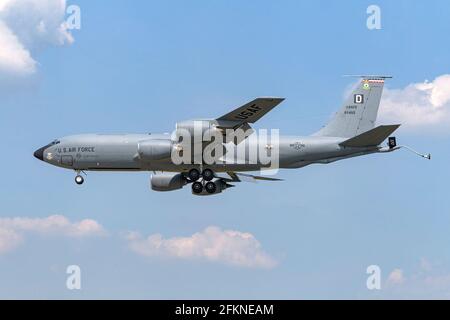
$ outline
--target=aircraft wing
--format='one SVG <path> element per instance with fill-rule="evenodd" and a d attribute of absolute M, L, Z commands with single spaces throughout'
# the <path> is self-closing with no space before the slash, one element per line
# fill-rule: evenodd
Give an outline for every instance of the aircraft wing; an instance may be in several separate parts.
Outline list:
<path fill-rule="evenodd" d="M 216 120 L 216 127 L 221 130 L 223 130 L 224 136 L 227 129 L 237 130 L 240 129 L 246 134 L 241 136 L 235 137 L 231 140 L 227 137 L 226 143 L 232 142 L 238 145 L 254 132 L 249 123 L 254 123 L 282 102 L 285 98 L 277 98 L 272 97 L 268 98 L 258 98 L 252 101 L 217 119 Z"/>
<path fill-rule="evenodd" d="M 224 178 L 222 179 L 228 182 L 247 182 L 266 181 L 283 181 L 282 179 L 272 178 L 268 177 L 258 176 L 248 174 L 231 172 L 227 172 L 231 179 Z"/>
<path fill-rule="evenodd" d="M 276 98 L 270 97 L 268 98 L 258 98 L 246 104 L 223 116 L 217 119 L 219 126 L 224 127 L 238 127 L 245 123 L 254 123 L 282 102 L 285 98 Z M 227 122 L 229 122 L 231 126 L 227 126 Z"/>

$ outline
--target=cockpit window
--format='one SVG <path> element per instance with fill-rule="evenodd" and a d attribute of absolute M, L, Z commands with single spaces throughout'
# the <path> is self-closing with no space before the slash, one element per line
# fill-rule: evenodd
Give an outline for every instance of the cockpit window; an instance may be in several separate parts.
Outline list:
<path fill-rule="evenodd" d="M 60 144 L 60 141 L 58 140 L 56 140 L 52 142 L 51 145 L 52 146 L 59 144 Z"/>

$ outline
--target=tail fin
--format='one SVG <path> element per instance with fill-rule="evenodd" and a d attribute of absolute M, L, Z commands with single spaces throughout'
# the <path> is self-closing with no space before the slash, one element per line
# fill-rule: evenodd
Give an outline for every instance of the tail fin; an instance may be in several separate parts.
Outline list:
<path fill-rule="evenodd" d="M 342 107 L 328 124 L 314 135 L 321 136 L 344 137 L 353 137 L 363 133 L 374 128 L 375 123 L 377 116 L 385 79 L 391 77 L 383 76 L 357 76 L 362 78 L 362 80 L 347 99 Z"/>

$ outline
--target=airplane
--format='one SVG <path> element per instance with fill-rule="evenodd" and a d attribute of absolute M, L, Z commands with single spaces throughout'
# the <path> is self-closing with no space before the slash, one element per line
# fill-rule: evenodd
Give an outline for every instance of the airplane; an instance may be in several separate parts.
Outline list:
<path fill-rule="evenodd" d="M 256 99 L 217 119 L 206 119 L 185 121 L 177 123 L 176 130 L 183 130 L 193 133 L 195 126 L 200 126 L 202 135 L 208 129 L 226 137 L 220 143 L 225 153 L 211 163 L 206 163 L 201 159 L 195 162 L 195 153 L 189 156 L 190 161 L 179 163 L 174 162 L 173 157 L 174 153 L 182 154 L 186 145 L 180 146 L 180 140 L 172 134 L 89 134 L 69 136 L 55 140 L 34 152 L 36 158 L 49 164 L 76 171 L 75 183 L 81 186 L 84 182 L 82 174 L 88 171 L 142 171 L 153 172 L 150 179 L 151 188 L 155 191 L 172 191 L 181 189 L 190 183 L 193 195 L 215 195 L 235 186 L 235 183 L 246 181 L 282 181 L 275 178 L 263 175 L 252 175 L 247 172 L 267 169 L 267 164 L 249 160 L 246 152 L 239 160 L 230 150 L 235 151 L 244 144 L 244 151 L 254 146 L 258 151 L 265 150 L 268 154 L 275 146 L 278 152 L 278 166 L 282 169 L 300 168 L 313 164 L 328 164 L 337 161 L 377 153 L 389 153 L 404 147 L 427 159 L 432 159 L 430 154 L 423 155 L 405 146 L 397 146 L 396 138 L 390 135 L 400 127 L 399 124 L 375 126 L 385 81 L 391 76 L 356 76 L 361 79 L 330 122 L 317 132 L 309 136 L 280 136 L 274 146 L 266 141 L 251 139 L 254 131 L 251 126 L 285 99 L 270 97 Z M 239 130 L 249 133 L 238 139 L 227 140 L 225 132 L 233 132 Z M 206 142 L 200 137 L 200 153 L 205 151 Z M 387 138 L 389 142 L 387 146 L 381 146 Z M 233 158 L 227 158 L 228 153 L 233 154 Z M 192 146 L 192 140 L 187 143 Z"/>

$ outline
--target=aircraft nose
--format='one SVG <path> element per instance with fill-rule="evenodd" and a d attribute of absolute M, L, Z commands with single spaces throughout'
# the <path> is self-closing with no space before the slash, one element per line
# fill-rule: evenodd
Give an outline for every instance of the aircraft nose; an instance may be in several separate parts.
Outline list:
<path fill-rule="evenodd" d="M 41 148 L 40 148 L 34 152 L 34 156 L 38 159 L 42 161 L 43 161 L 44 157 L 44 152 L 46 148 L 47 147 L 43 147 Z"/>

